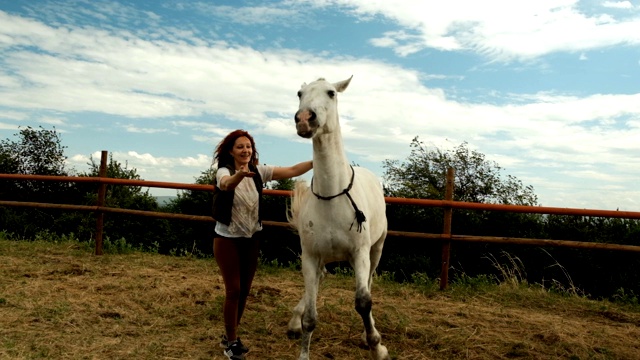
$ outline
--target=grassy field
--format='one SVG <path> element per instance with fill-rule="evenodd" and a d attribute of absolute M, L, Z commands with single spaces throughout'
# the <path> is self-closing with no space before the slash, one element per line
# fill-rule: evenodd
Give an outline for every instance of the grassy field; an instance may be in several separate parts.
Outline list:
<path fill-rule="evenodd" d="M 51 243 L 0 240 L 0 359 L 224 359 L 217 342 L 223 331 L 222 321 L 223 285 L 214 260 L 166 256 L 140 252 L 94 256 L 87 245 L 76 242 Z M 439 291 L 434 284 L 403 285 L 377 278 L 373 290 L 376 324 L 393 359 L 640 359 L 640 307 L 595 301 L 508 281 L 496 286 L 473 278 L 463 284 L 452 284 L 447 291 Z M 297 359 L 299 342 L 285 337 L 291 309 L 302 294 L 302 278 L 299 271 L 262 265 L 256 278 L 240 334 L 245 344 L 252 349 L 247 359 Z M 353 279 L 346 273 L 325 278 L 318 298 L 319 324 L 313 336 L 311 350 L 314 359 L 368 359 L 368 351 L 360 346 L 361 321 L 353 307 Z"/>

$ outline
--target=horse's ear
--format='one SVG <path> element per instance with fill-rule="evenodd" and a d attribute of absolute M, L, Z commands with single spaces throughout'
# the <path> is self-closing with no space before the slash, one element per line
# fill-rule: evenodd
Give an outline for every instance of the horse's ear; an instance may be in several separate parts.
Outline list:
<path fill-rule="evenodd" d="M 350 82 L 353 77 L 353 74 L 351 77 L 347 79 L 333 84 L 336 89 L 336 91 L 341 92 L 343 92 L 348 86 Z"/>

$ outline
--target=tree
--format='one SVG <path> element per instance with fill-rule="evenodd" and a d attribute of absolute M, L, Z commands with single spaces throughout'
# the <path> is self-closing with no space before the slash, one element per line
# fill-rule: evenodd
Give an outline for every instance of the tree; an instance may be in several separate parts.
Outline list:
<path fill-rule="evenodd" d="M 175 240 L 174 247 L 170 250 L 178 254 L 188 254 L 199 253 L 206 256 L 211 255 L 213 250 L 212 242 L 214 224 L 197 221 L 175 221 L 171 223 L 172 236 Z M 173 213 L 206 216 L 211 216 L 212 212 L 212 192 L 206 191 L 185 190 L 179 192 L 177 197 L 173 199 L 165 206 L 163 210 Z M 196 179 L 195 183 L 201 185 L 213 185 L 214 181 L 214 173 L 211 168 L 201 172 L 200 176 Z"/>
<path fill-rule="evenodd" d="M 37 130 L 29 126 L 19 131 L 15 136 L 20 138 L 17 142 L 7 139 L 0 141 L 0 170 L 4 173 L 30 174 L 39 175 L 66 175 L 65 166 L 64 146 L 61 145 L 61 141 L 55 129 L 51 130 L 47 130 L 41 127 Z"/>
<path fill-rule="evenodd" d="M 143 191 L 141 186 L 132 186 L 108 185 L 106 195 L 106 206 L 124 208 L 138 210 L 147 210 L 154 211 L 158 209 L 158 205 L 156 199 L 150 194 L 148 189 Z M 113 155 L 109 153 L 109 160 L 107 166 L 107 177 L 118 179 L 141 180 L 135 168 L 129 169 L 126 163 L 124 165 L 113 159 Z M 99 176 L 100 165 L 91 156 L 88 164 L 90 167 L 89 172 L 79 175 L 84 176 L 95 177 Z M 97 200 L 97 191 L 93 195 Z"/>
<path fill-rule="evenodd" d="M 416 136 L 410 145 L 412 149 L 409 157 L 406 162 L 401 163 L 396 160 L 384 160 L 386 187 L 386 192 L 391 196 L 397 196 L 430 199 L 443 199 L 445 193 L 447 168 L 451 167 L 455 169 L 454 192 L 454 199 L 458 201 L 488 203 L 493 203 L 537 206 L 537 199 L 532 186 L 523 186 L 522 182 L 511 175 L 501 176 L 502 169 L 496 162 L 485 160 L 485 155 L 474 150 L 469 150 L 468 145 L 465 141 L 453 150 L 443 150 L 436 148 L 427 148 Z"/>
<path fill-rule="evenodd" d="M 455 171 L 453 199 L 457 201 L 524 205 L 537 205 L 537 198 L 531 186 L 523 186 L 522 182 L 511 175 L 503 176 L 501 167 L 495 162 L 487 160 L 483 154 L 469 149 L 466 141 L 452 150 L 444 150 L 426 147 L 416 136 L 410 144 L 411 152 L 406 161 L 385 160 L 383 164 L 385 171 L 385 196 L 442 200 L 445 196 L 447 171 L 451 166 Z M 541 228 L 539 215 L 500 212 L 455 210 L 453 214 L 452 233 L 461 234 L 504 236 L 526 236 L 537 232 Z M 440 264 L 438 257 L 432 260 L 424 254 L 439 254 L 439 242 L 422 241 L 410 247 L 400 243 L 389 241 L 386 246 L 381 268 L 402 266 L 406 277 L 415 271 L 438 271 Z M 443 209 L 402 205 L 389 205 L 386 210 L 390 229 L 431 233 L 441 233 L 443 228 Z M 476 270 L 473 266 L 478 264 L 477 256 L 492 250 L 490 246 L 481 245 L 457 244 L 456 251 L 452 256 L 452 263 L 458 261 L 463 264 L 469 264 L 465 270 L 472 272 Z"/>
<path fill-rule="evenodd" d="M 19 165 L 17 157 L 12 152 L 11 148 L 6 145 L 5 140 L 0 143 L 0 173 L 9 174 L 18 174 Z M 16 194 L 18 194 L 18 189 L 19 183 L 15 181 L 4 180 L 0 180 L 0 199 L 7 200 L 11 200 L 15 198 Z"/>
<path fill-rule="evenodd" d="M 14 135 L 19 138 L 18 142 L 7 139 L 0 141 L 0 171 L 4 173 L 31 175 L 51 175 L 58 176 L 69 175 L 65 166 L 66 156 L 58 134 L 55 129 L 48 130 L 41 127 L 37 130 L 28 126 Z M 64 199 L 68 201 L 71 192 L 75 192 L 75 185 L 71 183 L 35 181 L 15 181 L 13 182 L 5 182 L 1 194 L 3 199 L 31 201 L 36 199 L 41 202 L 59 202 Z"/>
<path fill-rule="evenodd" d="M 193 215 L 197 215 L 210 216 L 212 209 L 212 193 L 205 191 L 184 190 L 179 192 L 176 198 L 170 201 L 167 207 L 172 212 Z M 201 172 L 200 176 L 196 179 L 195 183 L 199 185 L 213 185 L 214 174 L 212 170 L 210 169 Z"/>
<path fill-rule="evenodd" d="M 159 251 L 163 249 L 168 251 L 174 239 L 167 236 L 168 230 L 168 224 L 166 220 L 122 214 L 106 214 L 104 228 L 105 236 L 115 241 L 123 238 L 131 245 L 144 248 L 152 248 Z M 148 189 L 144 190 L 139 186 L 107 185 L 106 191 L 105 206 L 116 208 L 122 208 L 134 210 L 153 211 L 158 211 L 158 203 L 154 196 L 150 194 Z M 126 163 L 124 165 L 114 159 L 110 153 L 107 168 L 107 177 L 119 179 L 141 180 L 135 168 L 129 169 Z M 89 164 L 90 168 L 88 172 L 79 176 L 98 177 L 100 165 L 91 156 Z M 97 204 L 97 192 L 94 186 L 86 189 L 86 195 L 90 203 Z M 91 231 L 96 226 L 92 217 L 86 225 L 86 231 Z"/>
<path fill-rule="evenodd" d="M 410 145 L 412 150 L 406 161 L 384 160 L 385 174 L 385 192 L 386 196 L 443 200 L 446 188 L 446 175 L 448 168 L 453 167 L 455 174 L 453 199 L 457 201 L 525 205 L 537 205 L 537 198 L 531 186 L 523 186 L 522 182 L 512 175 L 502 176 L 502 168 L 495 162 L 487 160 L 483 154 L 469 150 L 466 142 L 451 150 L 444 151 L 437 148 L 427 148 L 416 136 Z M 492 212 L 463 211 L 459 210 L 454 213 L 454 230 L 464 233 L 487 234 L 497 231 L 503 236 L 523 236 L 539 218 L 528 214 L 509 214 Z M 436 233 L 442 231 L 442 210 L 422 207 L 394 206 L 388 208 L 390 223 L 398 229 Z M 528 223 L 527 227 L 518 226 L 524 222 Z"/>
<path fill-rule="evenodd" d="M 27 127 L 15 134 L 18 140 L 7 139 L 0 141 L 0 172 L 12 174 L 35 175 L 68 175 L 68 171 L 65 167 L 66 156 L 58 134 L 55 129 L 49 130 L 43 128 L 35 129 Z M 74 231 L 67 228 L 70 224 L 69 220 L 75 215 L 51 209 L 13 208 L 2 208 L 0 216 L 0 228 L 27 238 L 33 238 L 39 231 L 62 232 L 70 233 Z M 75 183 L 61 182 L 35 181 L 13 181 L 5 180 L 0 182 L 0 199 L 18 201 L 34 201 L 46 203 L 67 203 L 76 204 L 82 201 L 82 195 Z"/>
<path fill-rule="evenodd" d="M 264 261 L 277 261 L 281 264 L 295 263 L 299 258 L 301 251 L 299 236 L 288 227 L 270 227 L 268 226 L 263 228 L 261 236 L 261 256 Z M 290 200 L 290 196 L 265 196 L 263 203 L 265 208 L 263 211 L 264 220 L 283 222 L 287 223 L 286 213 Z M 289 178 L 274 181 L 267 184 L 267 188 L 274 190 L 293 190 L 296 180 Z"/>
<path fill-rule="evenodd" d="M 294 180 L 290 178 L 287 178 L 278 180 L 266 185 L 268 189 L 279 190 L 291 190 L 294 188 L 295 184 L 295 180 Z"/>

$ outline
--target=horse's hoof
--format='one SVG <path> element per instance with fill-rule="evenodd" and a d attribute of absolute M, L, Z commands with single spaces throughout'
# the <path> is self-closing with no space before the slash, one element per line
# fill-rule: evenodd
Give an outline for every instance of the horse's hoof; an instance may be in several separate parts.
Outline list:
<path fill-rule="evenodd" d="M 288 338 L 293 340 L 296 339 L 300 339 L 301 335 L 301 331 L 289 330 L 287 332 L 287 336 Z"/>
<path fill-rule="evenodd" d="M 383 345 L 379 345 L 375 351 L 375 354 L 372 354 L 372 358 L 376 360 L 391 360 L 391 358 L 388 353 L 387 347 Z"/>

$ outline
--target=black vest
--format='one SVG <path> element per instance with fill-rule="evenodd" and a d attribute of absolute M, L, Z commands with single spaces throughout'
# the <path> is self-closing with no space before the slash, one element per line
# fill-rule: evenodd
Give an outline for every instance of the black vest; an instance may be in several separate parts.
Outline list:
<path fill-rule="evenodd" d="M 229 226 L 231 221 L 231 216 L 235 189 L 231 191 L 222 191 L 215 183 L 214 186 L 212 215 L 215 220 Z M 260 224 L 262 219 L 263 201 L 262 194 L 263 186 L 263 182 L 257 167 L 253 165 L 249 165 L 249 170 L 256 173 L 253 179 L 259 196 L 258 221 Z M 225 167 L 230 170 L 230 175 L 235 175 L 235 170 L 233 166 L 229 166 Z"/>

